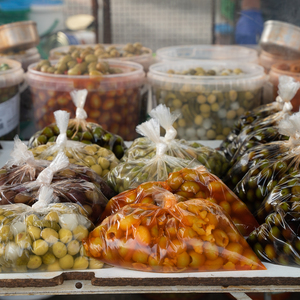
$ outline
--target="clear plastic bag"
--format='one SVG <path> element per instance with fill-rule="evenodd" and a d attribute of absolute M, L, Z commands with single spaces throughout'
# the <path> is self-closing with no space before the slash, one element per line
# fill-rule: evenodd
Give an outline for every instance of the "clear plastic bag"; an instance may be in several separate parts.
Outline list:
<path fill-rule="evenodd" d="M 299 206 L 295 204 L 294 208 L 286 212 L 279 206 L 275 207 L 275 212 L 269 214 L 264 223 L 249 235 L 247 239 L 249 244 L 260 259 L 268 262 L 288 266 L 293 266 L 300 267 L 300 240 L 299 231 L 300 221 Z"/>
<path fill-rule="evenodd" d="M 118 135 L 109 132 L 104 130 L 102 126 L 98 124 L 86 121 L 87 114 L 84 108 L 88 91 L 86 89 L 82 90 L 75 90 L 70 93 L 73 101 L 76 108 L 76 118 L 70 119 L 67 128 L 67 137 L 72 140 L 81 142 L 87 144 L 96 144 L 107 149 L 112 151 L 116 156 L 119 160 L 123 156 L 125 151 L 126 147 L 122 138 Z M 29 143 L 29 147 L 32 148 L 45 144 L 48 142 L 55 142 L 60 132 L 60 130 L 56 123 L 53 123 L 41 130 L 36 133 L 30 138 Z"/>
<path fill-rule="evenodd" d="M 102 268 L 103 264 L 97 260 L 88 257 L 82 244 L 82 239 L 87 237 L 89 233 L 94 227 L 91 221 L 89 221 L 80 206 L 72 203 L 54 203 L 57 201 L 52 189 L 47 186 L 43 186 L 38 193 L 38 198 L 36 204 L 32 207 L 22 204 L 16 204 L 1 206 L 0 211 L 0 270 L 5 273 L 16 272 L 53 271 L 74 270 L 95 269 Z"/>
<path fill-rule="evenodd" d="M 57 138 L 56 142 L 49 142 L 45 145 L 41 145 L 34 148 L 30 149 L 36 159 L 52 160 L 56 156 L 59 151 L 64 151 L 67 156 L 68 156 L 70 163 L 91 168 L 94 171 L 99 175 L 105 178 L 108 172 L 116 166 L 120 162 L 115 156 L 112 151 L 99 146 L 95 144 L 86 145 L 86 144 L 74 141 L 67 140 L 67 128 L 69 121 L 69 113 L 65 111 L 56 111 L 54 113 L 57 125 L 60 131 L 60 133 Z"/>
<path fill-rule="evenodd" d="M 50 165 L 51 161 L 41 160 L 35 160 L 31 151 L 27 149 L 27 146 L 17 137 L 15 137 L 14 149 L 11 153 L 11 158 L 0 170 L 0 185 L 10 185 L 19 184 L 31 181 L 35 181 L 41 172 Z M 94 183 L 102 192 L 107 199 L 109 199 L 115 195 L 114 191 L 107 184 L 102 177 L 89 168 L 72 164 L 69 165 L 53 174 L 52 182 L 54 182 L 69 179 L 79 179 Z"/>
<path fill-rule="evenodd" d="M 52 183 L 52 179 L 55 173 L 65 168 L 69 164 L 68 159 L 63 152 L 60 152 L 49 166 L 41 172 L 35 181 L 27 182 L 20 184 L 9 185 L 0 187 L 0 205 L 15 204 L 22 203 L 32 207 L 37 200 L 40 187 L 44 185 L 49 186 L 53 189 L 54 196 L 56 196 L 59 202 L 71 202 L 79 204 L 84 210 L 92 222 L 97 223 L 108 201 L 108 200 L 97 186 L 90 182 L 80 179 L 69 179 L 58 181 Z"/>
<path fill-rule="evenodd" d="M 107 181 L 117 194 L 126 190 L 135 188 L 143 182 L 154 181 L 162 181 L 167 179 L 169 173 L 187 167 L 193 167 L 201 164 L 196 160 L 188 160 L 177 157 L 170 156 L 166 154 L 168 147 L 160 138 L 159 125 L 157 121 L 153 119 L 143 123 L 137 127 L 137 132 L 145 136 L 153 142 L 156 146 L 156 151 L 154 151 L 155 155 L 151 158 L 129 159 L 126 161 L 121 163 L 108 173 Z"/>
<path fill-rule="evenodd" d="M 88 255 L 115 266 L 142 271 L 157 272 L 176 272 L 254 270 L 262 270 L 266 269 L 254 253 L 223 210 L 217 205 L 207 200 L 201 199 L 190 200 L 178 203 L 174 195 L 166 191 L 159 193 L 154 192 L 153 198 L 159 205 L 139 203 L 126 205 L 115 214 L 107 218 L 96 228 L 90 233 L 88 238 L 82 241 Z"/>
<path fill-rule="evenodd" d="M 260 118 L 243 128 L 240 132 L 230 143 L 225 146 L 226 141 L 222 143 L 220 147 L 229 161 L 233 162 L 248 149 L 256 145 L 278 140 L 285 140 L 289 138 L 281 135 L 278 131 L 278 123 L 283 119 L 291 115 L 292 113 L 292 108 L 291 101 L 294 97 L 300 87 L 300 83 L 295 81 L 292 77 L 284 76 L 279 77 L 279 86 L 278 95 L 275 102 L 280 104 L 277 106 L 282 106 L 283 109 L 264 118 Z"/>
<path fill-rule="evenodd" d="M 289 141 L 278 141 L 256 147 L 244 154 L 237 164 L 236 163 L 228 173 L 228 175 L 223 181 L 230 186 L 235 186 L 234 191 L 247 206 L 252 213 L 256 214 L 263 201 L 278 184 L 281 178 L 288 174 L 295 172 L 299 172 L 300 150 L 300 141 L 299 137 L 300 129 L 300 113 L 296 113 L 279 123 L 279 132 L 284 135 L 290 136 Z"/>
<path fill-rule="evenodd" d="M 167 150 L 166 154 L 183 159 L 192 160 L 196 159 L 212 173 L 220 177 L 225 174 L 229 166 L 227 159 L 225 158 L 223 154 L 213 148 L 204 146 L 199 143 L 190 141 L 176 139 L 177 133 L 176 129 L 173 127 L 173 123 L 181 115 L 177 113 L 171 113 L 169 108 L 164 105 L 160 104 L 148 114 L 158 121 L 160 125 L 165 131 L 165 135 L 161 139 L 167 146 Z M 126 161 L 128 159 L 133 160 L 143 158 L 152 158 L 156 153 L 156 146 L 152 141 L 144 137 L 135 139 L 126 152 L 122 160 Z"/>

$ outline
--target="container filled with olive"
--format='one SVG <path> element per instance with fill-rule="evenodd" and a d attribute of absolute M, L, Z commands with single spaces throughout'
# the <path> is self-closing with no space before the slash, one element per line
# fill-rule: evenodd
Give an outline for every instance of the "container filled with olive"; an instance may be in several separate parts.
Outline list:
<path fill-rule="evenodd" d="M 102 126 L 98 124 L 87 122 L 86 127 L 79 126 L 78 128 L 71 123 L 76 119 L 71 119 L 68 126 L 67 135 L 68 139 L 75 141 L 79 141 L 86 144 L 95 144 L 112 151 L 119 160 L 123 156 L 126 148 L 125 144 L 123 140 L 120 136 L 104 130 Z M 28 147 L 32 148 L 52 142 L 56 142 L 57 136 L 61 133 L 56 123 L 53 123 L 44 128 L 33 135 L 29 140 Z"/>
<path fill-rule="evenodd" d="M 52 112 L 61 109 L 71 112 L 71 117 L 75 117 L 75 107 L 71 98 L 70 92 L 77 89 L 87 89 L 88 91 L 85 107 L 88 117 L 86 121 L 102 125 L 102 129 L 121 136 L 125 140 L 131 141 L 137 136 L 135 128 L 139 121 L 140 105 L 140 97 L 141 89 L 145 81 L 145 74 L 141 65 L 132 62 L 114 61 L 99 61 L 95 55 L 85 53 L 80 57 L 75 58 L 69 55 L 61 57 L 59 61 L 51 61 L 45 60 L 30 66 L 27 75 L 28 83 L 31 89 L 33 99 L 34 113 L 34 119 L 37 130 L 41 130 L 55 121 Z"/>
<path fill-rule="evenodd" d="M 79 205 L 68 203 L 62 204 L 50 204 L 47 208 L 35 210 L 23 204 L 2 206 L 0 209 L 0 270 L 4 273 L 17 272 L 52 271 L 98 269 L 103 267 L 103 263 L 87 256 L 81 241 L 88 236 L 89 231 L 93 229 L 93 224 L 87 219 Z"/>
<path fill-rule="evenodd" d="M 174 126 L 178 132 L 178 137 L 190 140 L 212 140 L 216 139 L 223 140 L 230 132 L 233 128 L 236 120 L 247 111 L 261 105 L 262 88 L 265 81 L 265 75 L 262 67 L 251 63 L 242 64 L 234 62 L 210 61 L 197 61 L 189 60 L 187 61 L 169 62 L 159 63 L 151 66 L 148 75 L 149 81 L 152 87 L 153 102 L 157 104 L 163 103 L 173 111 L 179 111 L 183 115 L 175 122 Z"/>
<path fill-rule="evenodd" d="M 300 221 L 299 206 L 294 205 L 287 213 L 278 206 L 274 212 L 268 215 L 264 223 L 249 235 L 247 241 L 258 257 L 262 260 L 268 262 L 286 266 L 294 266 L 299 267 L 300 263 L 300 240 L 299 231 Z"/>
<path fill-rule="evenodd" d="M 177 203 L 176 197 L 168 192 L 158 195 L 162 206 L 147 203 L 129 204 L 122 208 L 115 214 L 108 217 L 90 233 L 88 238 L 83 241 L 84 246 L 89 256 L 119 267 L 142 271 L 167 273 L 176 272 L 181 272 L 249 270 L 265 270 L 264 266 L 257 257 L 232 222 L 218 205 L 203 199 L 198 199 Z"/>
<path fill-rule="evenodd" d="M 24 71 L 23 70 L 20 63 L 16 61 L 3 58 L 0 58 L 0 140 L 12 140 L 19 131 L 20 105 L 20 101 L 19 86 L 21 82 L 23 82 Z"/>
<path fill-rule="evenodd" d="M 74 57 L 80 57 L 82 53 L 87 53 L 92 54 L 96 56 L 100 59 L 115 59 L 125 61 L 132 61 L 141 64 L 146 72 L 152 62 L 152 50 L 143 46 L 141 43 L 137 42 L 132 44 L 130 43 L 121 45 L 121 44 L 110 45 L 106 44 L 77 45 L 66 46 L 55 48 L 50 51 L 50 59 L 58 59 L 66 55 L 70 55 Z"/>

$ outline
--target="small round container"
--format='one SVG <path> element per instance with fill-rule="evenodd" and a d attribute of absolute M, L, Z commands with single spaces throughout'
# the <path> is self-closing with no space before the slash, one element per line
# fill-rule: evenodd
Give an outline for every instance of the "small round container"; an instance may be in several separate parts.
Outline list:
<path fill-rule="evenodd" d="M 156 57 L 158 61 L 174 61 L 190 59 L 209 60 L 233 60 L 243 62 L 258 62 L 258 57 L 257 50 L 248 48 L 247 47 L 226 45 L 191 45 L 189 46 L 177 46 L 161 48 L 156 51 Z"/>
<path fill-rule="evenodd" d="M 279 76 L 285 75 L 288 76 L 293 77 L 295 81 L 299 81 L 300 83 L 300 61 L 298 61 L 297 65 L 299 69 L 299 72 L 291 72 L 291 67 L 295 66 L 295 62 L 291 63 L 279 63 L 273 64 L 269 73 L 269 81 L 272 83 L 273 87 L 273 97 L 275 98 L 278 94 L 278 90 Z M 298 90 L 295 96 L 292 100 L 291 103 L 293 106 L 293 111 L 298 112 L 300 107 L 300 90 Z"/>
<path fill-rule="evenodd" d="M 289 58 L 285 56 L 279 55 L 275 55 L 262 50 L 259 56 L 259 64 L 264 67 L 266 73 L 270 73 L 269 72 L 271 69 L 272 65 L 276 64 L 277 63 L 286 63 L 290 62 L 295 61 L 295 58 Z M 300 58 L 299 61 L 300 63 Z"/>
<path fill-rule="evenodd" d="M 148 48 L 144 47 L 144 48 L 149 52 L 142 55 L 123 57 L 114 57 L 111 59 L 125 61 L 129 61 L 141 64 L 143 67 L 145 72 L 147 72 L 149 68 L 149 67 L 153 62 L 152 54 L 152 50 Z M 65 46 L 61 47 L 55 48 L 51 50 L 49 55 L 49 59 L 58 59 L 69 51 L 70 46 Z M 115 46 L 120 52 L 126 45 L 124 44 L 102 44 L 107 48 L 110 46 Z M 77 48 L 85 48 L 89 47 L 93 48 L 97 45 L 95 44 L 89 44 L 91 45 L 85 44 L 87 45 L 76 45 Z"/>
<path fill-rule="evenodd" d="M 33 101 L 34 113 L 34 119 L 37 131 L 41 129 L 55 121 L 53 112 L 60 109 L 69 111 L 74 118 L 76 108 L 70 96 L 70 91 L 78 89 L 87 89 L 88 93 L 86 103 L 84 108 L 88 116 L 87 121 L 100 124 L 104 129 L 121 136 L 125 140 L 131 141 L 137 136 L 135 128 L 139 123 L 141 88 L 145 82 L 145 74 L 141 65 L 130 62 L 124 62 L 112 60 L 108 60 L 109 65 L 113 68 L 123 69 L 123 73 L 98 76 L 80 75 L 76 76 L 51 74 L 34 70 L 36 64 L 29 65 L 27 76 L 27 80 L 30 87 Z M 57 61 L 51 61 L 52 66 Z"/>
<path fill-rule="evenodd" d="M 13 140 L 14 136 L 19 132 L 20 103 L 19 85 L 23 80 L 24 72 L 19 62 L 12 60 L 0 58 L 0 65 L 5 64 L 9 65 L 10 69 L 4 71 L 0 71 L 0 140 Z"/>
<path fill-rule="evenodd" d="M 167 105 L 171 110 L 180 112 L 181 116 L 174 124 L 178 132 L 178 138 L 183 138 L 187 140 L 223 140 L 229 133 L 233 127 L 235 122 L 245 111 L 253 109 L 261 104 L 262 90 L 266 77 L 263 67 L 250 63 L 241 63 L 230 61 L 211 61 L 188 60 L 184 61 L 159 63 L 151 66 L 148 75 L 148 79 L 152 87 L 153 103 L 156 105 L 161 103 Z M 203 68 L 206 71 L 214 69 L 241 69 L 244 74 L 223 76 L 199 76 L 167 74 L 168 70 L 172 70 L 181 72 L 199 67 Z"/>

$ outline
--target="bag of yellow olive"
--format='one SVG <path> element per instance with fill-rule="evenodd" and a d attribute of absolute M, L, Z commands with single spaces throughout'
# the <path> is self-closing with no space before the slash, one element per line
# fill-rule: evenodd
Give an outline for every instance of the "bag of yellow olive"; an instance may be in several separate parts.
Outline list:
<path fill-rule="evenodd" d="M 251 249 L 243 237 L 238 231 L 224 210 L 219 206 L 207 200 L 197 199 L 177 203 L 176 197 L 167 190 L 154 194 L 155 201 L 160 205 L 142 203 L 126 205 L 116 213 L 108 217 L 90 233 L 88 238 L 82 241 L 88 255 L 101 261 L 115 266 L 142 271 L 157 272 L 180 272 L 203 271 L 262 270 L 266 269 Z"/>
<path fill-rule="evenodd" d="M 300 150 L 300 124 L 299 120 L 300 116 L 300 112 L 280 121 L 279 126 L 279 133 L 290 137 L 288 141 L 277 141 L 255 147 L 246 152 L 241 158 L 229 171 L 224 180 L 230 187 L 235 185 L 234 192 L 247 206 L 252 213 L 256 215 L 261 205 L 264 200 L 278 184 L 283 177 L 289 174 L 291 175 L 299 172 Z"/>
<path fill-rule="evenodd" d="M 65 111 L 56 111 L 54 113 L 57 125 L 59 129 L 60 133 L 57 138 L 55 142 L 48 142 L 47 144 L 38 146 L 34 148 L 30 149 L 34 155 L 35 159 L 42 159 L 51 161 L 56 156 L 59 151 L 64 151 L 67 156 L 68 156 L 70 163 L 91 168 L 94 171 L 99 175 L 105 179 L 108 172 L 116 166 L 119 162 L 113 152 L 96 144 L 85 145 L 86 144 L 70 140 L 67 139 L 67 129 L 69 122 L 69 113 Z"/>
<path fill-rule="evenodd" d="M 53 193 L 53 189 L 48 186 L 44 186 L 39 190 L 37 202 L 31 207 L 20 203 L 3 206 L 0 209 L 0 270 L 5 273 L 14 272 L 19 272 L 77 270 L 102 268 L 103 263 L 88 257 L 82 244 L 82 239 L 86 238 L 90 232 L 94 227 L 91 221 L 89 221 L 81 207 L 76 204 L 70 203 L 54 203 L 57 201 L 56 197 Z"/>
<path fill-rule="evenodd" d="M 189 60 L 181 61 L 163 62 L 152 65 L 147 76 L 152 87 L 153 102 L 159 104 L 164 104 L 169 107 L 172 111 L 180 111 L 182 115 L 173 125 L 176 129 L 178 133 L 178 137 L 188 140 L 223 140 L 229 132 L 233 129 L 235 121 L 246 111 L 257 107 L 261 104 L 262 90 L 266 77 L 262 67 L 252 63 L 242 63 L 231 61 L 223 61 L 209 60 L 205 61 Z"/>
<path fill-rule="evenodd" d="M 117 194 L 127 190 L 135 188 L 144 182 L 155 181 L 163 181 L 167 179 L 169 173 L 187 167 L 194 167 L 201 164 L 196 160 L 189 160 L 171 156 L 166 154 L 168 147 L 160 138 L 160 131 L 158 121 L 151 119 L 137 126 L 137 132 L 150 139 L 155 146 L 154 156 L 137 159 L 128 160 L 124 162 L 122 162 L 109 172 L 107 178 L 109 184 Z"/>
<path fill-rule="evenodd" d="M 290 209 L 286 210 L 285 205 L 281 206 L 280 204 L 274 207 L 274 211 L 268 215 L 263 223 L 255 230 L 251 233 L 247 239 L 249 244 L 260 259 L 268 262 L 288 266 L 300 267 L 300 238 L 299 233 L 300 217 L 299 210 L 295 204 Z"/>
<path fill-rule="evenodd" d="M 75 90 L 70 93 L 73 101 L 76 108 L 76 116 L 74 119 L 70 119 L 68 125 L 66 135 L 67 133 L 67 138 L 75 141 L 79 141 L 86 144 L 96 144 L 109 150 L 113 151 L 117 158 L 121 158 L 123 155 L 126 147 L 122 138 L 117 135 L 104 130 L 102 126 L 98 124 L 86 121 L 88 116 L 84 108 L 88 91 L 85 89 L 83 90 Z M 32 136 L 29 141 L 29 148 L 35 147 L 39 145 L 45 144 L 48 142 L 55 142 L 60 132 L 60 131 L 56 123 L 52 123 L 40 131 L 39 131 Z"/>
<path fill-rule="evenodd" d="M 162 104 L 160 104 L 149 113 L 150 116 L 158 121 L 160 125 L 165 131 L 165 135 L 161 138 L 167 146 L 167 155 L 189 160 L 197 160 L 207 168 L 212 173 L 220 177 L 222 177 L 226 172 L 229 166 L 228 162 L 222 153 L 210 147 L 204 146 L 196 142 L 187 141 L 183 139 L 176 139 L 177 131 L 173 126 L 174 122 L 182 115 L 178 112 L 172 112 L 171 114 L 170 108 Z M 146 137 L 142 137 L 134 140 L 132 144 L 126 152 L 122 160 L 126 161 L 128 159 L 150 158 L 154 156 L 156 152 L 156 148 L 154 143 Z"/>
<path fill-rule="evenodd" d="M 201 198 L 206 199 L 222 207 L 231 218 L 237 228 L 242 235 L 246 236 L 260 225 L 258 223 L 245 204 L 216 176 L 212 174 L 202 166 L 192 169 L 186 168 L 176 172 L 171 173 L 166 181 L 167 185 L 170 187 L 170 191 L 174 194 L 181 197 L 181 201 L 184 201 L 188 199 Z"/>
<path fill-rule="evenodd" d="M 19 184 L 31 181 L 35 181 L 41 172 L 51 164 L 51 161 L 45 160 L 35 160 L 33 154 L 21 140 L 16 136 L 14 140 L 14 148 L 10 155 L 10 158 L 7 162 L 0 170 L 0 186 L 5 185 L 10 185 Z M 60 167 L 62 169 L 56 171 L 53 175 L 52 182 L 68 179 L 81 179 L 95 184 L 103 193 L 108 200 L 115 195 L 114 191 L 107 184 L 102 177 L 89 168 L 68 163 L 68 165 Z"/>
<path fill-rule="evenodd" d="M 108 201 L 100 189 L 94 184 L 83 179 L 73 179 L 71 178 L 54 182 L 52 182 L 55 173 L 64 169 L 69 163 L 67 156 L 61 151 L 55 158 L 50 165 L 41 172 L 34 182 L 33 181 L 22 183 L 17 183 L 13 185 L 6 185 L 0 186 L 0 205 L 16 204 L 21 203 L 31 206 L 37 201 L 39 190 L 42 186 L 50 186 L 53 190 L 54 195 L 59 202 L 66 202 L 77 203 L 87 215 L 91 221 L 97 223 Z"/>
<path fill-rule="evenodd" d="M 286 117 L 292 114 L 293 105 L 292 107 L 291 102 L 300 87 L 300 83 L 295 81 L 292 77 L 286 76 L 281 76 L 279 79 L 279 87 L 278 94 L 276 101 L 282 108 L 281 110 L 266 117 L 257 119 L 250 124 L 244 127 L 242 131 L 233 139 L 228 144 L 226 140 L 221 144 L 221 148 L 225 155 L 230 161 L 231 165 L 233 165 L 245 151 L 257 145 L 279 140 L 287 140 L 289 137 L 282 135 L 278 132 L 278 123 Z"/>

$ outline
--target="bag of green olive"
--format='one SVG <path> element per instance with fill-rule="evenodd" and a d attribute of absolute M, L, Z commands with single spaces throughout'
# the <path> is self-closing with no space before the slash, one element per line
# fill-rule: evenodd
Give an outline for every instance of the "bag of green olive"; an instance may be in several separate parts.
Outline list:
<path fill-rule="evenodd" d="M 19 184 L 36 180 L 40 173 L 51 164 L 51 161 L 45 160 L 35 160 L 31 151 L 27 149 L 27 146 L 16 136 L 14 140 L 14 148 L 10 155 L 11 159 L 0 169 L 0 186 L 5 185 L 10 185 Z M 68 163 L 67 167 L 61 166 L 59 170 L 53 174 L 52 182 L 54 182 L 69 179 L 78 179 L 87 181 L 93 183 L 100 189 L 107 199 L 112 198 L 115 194 L 113 190 L 108 185 L 101 176 L 100 176 L 88 167 L 80 166 Z"/>
<path fill-rule="evenodd" d="M 251 136 L 258 130 L 276 124 L 287 114 L 291 115 L 292 108 L 291 101 L 294 97 L 300 87 L 300 83 L 295 81 L 294 78 L 287 76 L 279 76 L 278 95 L 276 99 L 277 100 L 272 103 L 260 106 L 252 111 L 249 111 L 238 120 L 233 130 L 220 145 L 220 150 L 223 151 L 227 159 L 231 161 L 234 156 L 236 157 L 238 150 L 241 146 L 242 143 L 250 142 L 246 147 L 248 148 L 252 146 L 251 139 L 252 137 L 254 140 L 254 144 L 259 141 L 259 139 L 263 140 L 266 133 L 259 132 L 257 137 Z M 272 138 L 275 138 L 271 129 L 271 132 Z"/>
<path fill-rule="evenodd" d="M 299 172 L 300 150 L 300 111 L 283 120 L 279 124 L 279 133 L 291 137 L 286 141 L 277 141 L 255 147 L 246 152 L 242 157 L 229 171 L 227 175 L 224 179 L 224 183 L 231 188 L 235 186 L 234 191 L 245 204 L 252 213 L 256 214 L 265 198 L 270 194 L 273 188 L 277 186 L 280 179 L 288 174 L 294 174 L 294 172 Z"/>
<path fill-rule="evenodd" d="M 299 234 L 300 218 L 299 206 L 293 205 L 290 210 L 286 211 L 280 205 L 275 207 L 275 211 L 267 216 L 265 222 L 252 232 L 247 239 L 247 241 L 258 257 L 262 260 L 272 263 L 288 266 L 300 267 L 300 236 Z"/>
<path fill-rule="evenodd" d="M 3 206 L 0 209 L 0 272 L 8 273 L 13 272 L 55 271 L 72 270 L 98 269 L 103 267 L 103 263 L 88 257 L 83 246 L 82 241 L 94 227 L 92 223 L 87 217 L 79 205 L 72 203 L 55 203 L 57 200 L 52 188 L 48 186 L 42 186 L 37 195 L 37 202 L 31 207 L 20 203 Z"/>
<path fill-rule="evenodd" d="M 91 221 L 97 223 L 100 216 L 106 205 L 108 200 L 97 186 L 91 182 L 81 179 L 67 179 L 54 182 L 52 180 L 55 173 L 60 171 L 69 165 L 68 157 L 61 151 L 55 158 L 50 165 L 41 172 L 35 181 L 26 182 L 21 184 L 7 185 L 0 186 L 0 205 L 15 204 L 23 203 L 31 207 L 37 200 L 39 189 L 43 186 L 50 186 L 54 192 L 53 192 L 59 202 L 67 202 L 76 203 L 82 207 Z"/>
<path fill-rule="evenodd" d="M 157 120 L 151 119 L 137 126 L 137 132 L 149 139 L 155 146 L 154 155 L 142 158 L 132 159 L 128 159 L 124 162 L 122 162 L 109 172 L 107 178 L 110 185 L 115 191 L 116 193 L 120 193 L 126 190 L 136 188 L 143 182 L 156 181 L 165 181 L 168 177 L 169 173 L 188 167 L 192 168 L 201 165 L 196 159 L 190 160 L 185 159 L 168 155 L 167 152 L 169 147 L 160 139 L 160 127 Z"/>
<path fill-rule="evenodd" d="M 88 92 L 85 88 L 84 90 L 75 90 L 70 93 L 76 109 L 76 116 L 74 119 L 70 119 L 67 128 L 67 138 L 74 141 L 79 141 L 85 144 L 96 144 L 107 149 L 112 151 L 119 160 L 123 156 L 126 148 L 125 144 L 122 138 L 117 135 L 104 130 L 102 126 L 98 124 L 86 121 L 88 116 L 84 108 Z M 57 123 L 53 123 L 43 129 L 44 130 L 39 131 L 32 136 L 29 141 L 29 148 L 37 147 L 39 145 L 43 145 L 49 142 L 55 142 L 60 132 L 60 128 L 58 127 Z"/>
<path fill-rule="evenodd" d="M 279 134 L 277 124 L 286 116 L 292 114 L 293 107 L 291 103 L 300 86 L 300 82 L 296 82 L 292 77 L 286 76 L 279 76 L 278 95 L 275 103 L 279 103 L 278 107 L 282 106 L 282 109 L 269 115 L 264 118 L 258 118 L 243 128 L 238 135 L 237 133 L 233 139 L 230 135 L 230 144 L 225 141 L 221 144 L 221 148 L 225 155 L 231 162 L 231 164 L 247 149 L 259 144 L 263 144 L 269 142 L 277 140 L 288 139 L 288 137 Z"/>
<path fill-rule="evenodd" d="M 229 164 L 223 154 L 213 148 L 204 146 L 197 142 L 187 141 L 183 139 L 180 140 L 176 139 L 177 133 L 176 129 L 172 125 L 181 114 L 176 112 L 171 113 L 170 108 L 162 104 L 160 104 L 148 114 L 152 117 L 157 120 L 160 125 L 165 131 L 165 135 L 161 139 L 167 146 L 167 150 L 166 154 L 178 158 L 189 160 L 196 160 L 205 166 L 210 172 L 219 177 L 222 177 L 228 169 Z M 122 160 L 125 161 L 128 159 L 150 158 L 156 156 L 156 144 L 146 137 L 142 137 L 135 140 L 126 152 Z"/>
<path fill-rule="evenodd" d="M 38 146 L 34 148 L 30 149 L 34 155 L 35 159 L 42 159 L 51 161 L 60 151 L 64 151 L 68 157 L 71 164 L 75 164 L 81 166 L 85 166 L 90 168 L 99 175 L 105 179 L 108 172 L 116 166 L 119 162 L 113 152 L 96 144 L 85 145 L 86 144 L 70 140 L 67 139 L 67 129 L 69 121 L 69 112 L 59 110 L 54 112 L 56 122 L 60 132 L 55 142 L 48 142 L 47 144 Z"/>

